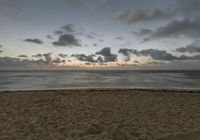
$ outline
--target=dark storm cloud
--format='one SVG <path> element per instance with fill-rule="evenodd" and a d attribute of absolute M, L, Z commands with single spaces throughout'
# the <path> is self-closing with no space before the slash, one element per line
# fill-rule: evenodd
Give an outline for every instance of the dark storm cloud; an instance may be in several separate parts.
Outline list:
<path fill-rule="evenodd" d="M 26 42 L 38 44 L 43 44 L 44 42 L 39 39 L 35 38 L 33 39 L 25 39 L 24 41 Z"/>
<path fill-rule="evenodd" d="M 180 21 L 176 21 L 176 20 L 169 23 L 166 26 L 158 28 L 151 36 L 151 38 L 155 38 L 172 37 L 176 37 L 183 36 L 192 38 L 196 38 L 200 37 L 200 19 L 187 19 Z"/>
<path fill-rule="evenodd" d="M 129 10 L 121 11 L 123 12 L 116 14 L 118 15 L 113 16 L 113 19 L 119 21 L 124 22 L 128 24 L 134 24 L 140 22 L 144 22 L 158 20 L 164 19 L 168 18 L 172 16 L 172 13 L 170 13 L 163 11 L 156 9 L 158 10 L 151 10 L 139 9 L 135 10 L 127 9 Z"/>
<path fill-rule="evenodd" d="M 20 55 L 17 57 L 26 58 L 29 56 L 25 55 Z"/>
<path fill-rule="evenodd" d="M 125 56 L 126 57 L 125 61 L 130 61 L 131 59 L 131 55 L 142 56 L 150 57 L 154 60 L 168 61 L 183 60 L 200 60 L 200 55 L 192 56 L 180 55 L 182 56 L 176 56 L 170 53 L 169 53 L 165 50 L 149 49 L 138 51 L 139 50 L 128 49 L 124 48 L 126 49 L 121 49 L 120 48 L 119 53 Z"/>
<path fill-rule="evenodd" d="M 100 55 L 104 56 L 104 61 L 107 62 L 113 62 L 117 61 L 117 55 L 111 53 L 111 48 L 110 47 L 106 47 L 101 50 L 102 51 L 96 52 L 96 55 Z"/>
<path fill-rule="evenodd" d="M 65 35 L 61 35 L 58 40 L 58 41 L 51 43 L 55 46 L 65 46 L 70 47 L 77 46 L 81 46 L 80 41 L 79 39 L 75 38 L 75 36 L 71 34 L 63 34 Z"/>
<path fill-rule="evenodd" d="M 189 53 L 200 53 L 200 45 L 192 44 L 189 45 L 185 47 L 181 47 L 176 49 L 177 52 L 184 53 L 188 52 Z"/>

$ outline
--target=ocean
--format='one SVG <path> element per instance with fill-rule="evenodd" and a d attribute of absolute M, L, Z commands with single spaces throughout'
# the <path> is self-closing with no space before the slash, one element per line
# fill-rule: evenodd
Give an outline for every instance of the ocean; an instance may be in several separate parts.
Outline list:
<path fill-rule="evenodd" d="M 105 70 L 87 71 L 73 70 L 51 71 L 43 71 L 0 71 L 0 91 L 11 90 L 40 90 L 63 89 L 68 89 L 91 88 L 157 88 L 162 89 L 160 88 L 169 89 L 200 89 L 200 71 L 138 71 L 124 70 L 116 71 L 118 70 L 110 71 L 112 70 L 103 71 Z"/>

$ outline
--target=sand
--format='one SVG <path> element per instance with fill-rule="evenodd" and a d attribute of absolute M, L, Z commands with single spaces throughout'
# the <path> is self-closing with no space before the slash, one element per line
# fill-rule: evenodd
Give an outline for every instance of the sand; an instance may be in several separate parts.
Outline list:
<path fill-rule="evenodd" d="M 195 140 L 200 139 L 200 91 L 181 91 L 159 90 L 119 90 L 115 89 L 111 90 L 87 90 L 69 90 L 35 91 L 24 91 L 0 92 L 0 140 L 157 140 L 182 140 L 191 139 Z"/>

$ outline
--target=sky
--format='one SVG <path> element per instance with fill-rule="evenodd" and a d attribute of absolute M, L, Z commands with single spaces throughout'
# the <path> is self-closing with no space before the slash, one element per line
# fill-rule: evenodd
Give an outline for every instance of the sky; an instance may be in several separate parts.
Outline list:
<path fill-rule="evenodd" d="M 16 70 L 17 69 L 111 69 L 117 70 L 120 69 L 131 69 L 135 70 L 139 69 L 172 70 L 200 70 L 200 0 L 105 0 L 0 0 L 0 69 Z"/>

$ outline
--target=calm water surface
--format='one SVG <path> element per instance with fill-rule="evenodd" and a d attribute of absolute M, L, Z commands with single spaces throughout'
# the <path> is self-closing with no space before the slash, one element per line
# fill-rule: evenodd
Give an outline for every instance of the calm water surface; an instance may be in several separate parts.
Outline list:
<path fill-rule="evenodd" d="M 189 88 L 196 89 L 200 89 L 200 71 L 0 71 L 0 90 L 39 90 L 50 89 L 54 89 L 85 88 L 175 88 L 180 89 L 184 88 L 185 89 Z"/>

